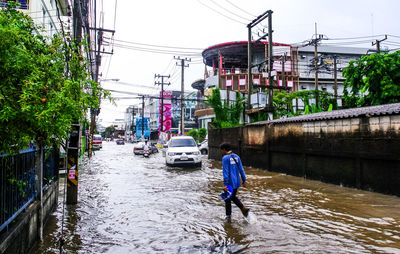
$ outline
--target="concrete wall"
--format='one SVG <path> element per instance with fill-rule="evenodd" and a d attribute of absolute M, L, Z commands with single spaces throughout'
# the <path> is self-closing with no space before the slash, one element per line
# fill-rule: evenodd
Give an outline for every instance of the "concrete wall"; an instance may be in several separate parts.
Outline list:
<path fill-rule="evenodd" d="M 40 201 L 34 201 L 25 211 L 18 216 L 14 223 L 10 226 L 8 231 L 0 235 L 0 254 L 17 253 L 25 254 L 29 252 L 39 239 L 39 224 L 40 222 L 39 217 Z M 45 222 L 47 217 L 56 209 L 58 200 L 58 181 L 51 184 L 43 196 L 43 214 Z"/>
<path fill-rule="evenodd" d="M 390 194 L 400 195 L 400 115 L 392 115 L 321 121 L 317 121 L 290 123 L 269 123 L 262 125 L 250 125 L 242 127 L 218 130 L 209 128 L 209 139 L 210 158 L 220 160 L 221 156 L 218 146 L 221 141 L 233 143 L 233 151 L 241 155 L 242 161 L 246 165 L 341 185 Z"/>

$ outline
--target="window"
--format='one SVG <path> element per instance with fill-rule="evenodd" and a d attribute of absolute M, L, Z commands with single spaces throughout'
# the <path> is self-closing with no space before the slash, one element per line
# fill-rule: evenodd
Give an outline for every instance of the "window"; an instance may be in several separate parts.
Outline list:
<path fill-rule="evenodd" d="M 192 139 L 172 139 L 170 142 L 169 147 L 195 147 L 196 145 L 195 141 Z"/>

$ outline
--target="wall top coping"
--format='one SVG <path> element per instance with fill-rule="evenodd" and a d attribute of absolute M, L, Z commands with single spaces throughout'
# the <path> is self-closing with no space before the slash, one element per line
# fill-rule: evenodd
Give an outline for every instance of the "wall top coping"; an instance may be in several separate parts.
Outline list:
<path fill-rule="evenodd" d="M 307 122 L 314 121 L 331 120 L 349 118 L 354 118 L 362 116 L 370 116 L 393 115 L 400 115 L 400 103 L 392 103 L 394 104 L 389 104 L 374 106 L 337 110 L 332 111 L 328 112 L 323 112 L 293 117 L 279 119 L 268 121 L 263 121 L 250 124 L 248 125 L 280 124 L 281 123 Z"/>

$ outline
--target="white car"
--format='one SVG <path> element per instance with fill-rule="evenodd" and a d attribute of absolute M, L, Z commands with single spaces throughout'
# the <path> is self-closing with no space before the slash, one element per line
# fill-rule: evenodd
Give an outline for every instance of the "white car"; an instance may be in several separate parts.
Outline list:
<path fill-rule="evenodd" d="M 175 165 L 190 165 L 201 166 L 202 161 L 201 154 L 195 141 L 192 136 L 175 136 L 177 137 L 172 137 L 167 146 L 166 155 L 166 163 L 168 166 Z"/>
<path fill-rule="evenodd" d="M 199 145 L 199 149 L 201 153 L 201 154 L 205 155 L 208 154 L 208 141 L 207 139 L 205 140 L 201 143 Z"/>

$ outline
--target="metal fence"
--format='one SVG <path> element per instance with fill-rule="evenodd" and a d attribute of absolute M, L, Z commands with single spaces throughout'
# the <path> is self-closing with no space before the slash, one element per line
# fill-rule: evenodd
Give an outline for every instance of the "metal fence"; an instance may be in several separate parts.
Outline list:
<path fill-rule="evenodd" d="M 7 227 L 12 220 L 32 202 L 36 195 L 35 180 L 35 159 L 36 151 L 34 148 L 30 148 L 15 155 L 0 155 L 0 228 L 0 232 Z"/>
<path fill-rule="evenodd" d="M 0 232 L 8 228 L 8 225 L 34 200 L 37 194 L 35 178 L 36 174 L 36 166 L 35 168 L 37 150 L 30 144 L 30 148 L 22 151 L 19 154 L 11 155 L 0 154 Z M 45 192 L 50 183 L 58 178 L 58 160 L 56 150 L 51 148 L 44 150 L 43 163 L 43 183 L 42 187 Z"/>
<path fill-rule="evenodd" d="M 58 179 L 58 157 L 55 149 L 53 148 L 46 148 L 44 151 L 44 156 L 43 161 L 44 159 L 43 166 L 43 184 L 42 188 L 47 190 L 48 185 L 55 180 Z"/>

